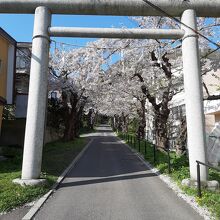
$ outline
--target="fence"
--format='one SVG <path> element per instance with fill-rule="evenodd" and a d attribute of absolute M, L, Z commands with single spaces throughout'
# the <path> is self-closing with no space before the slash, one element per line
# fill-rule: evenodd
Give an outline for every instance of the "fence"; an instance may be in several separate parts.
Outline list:
<path fill-rule="evenodd" d="M 126 134 L 122 134 L 123 139 L 134 148 L 140 152 L 146 157 L 147 153 L 148 155 L 147 148 L 147 144 L 151 146 L 153 151 L 153 160 L 154 164 L 156 164 L 158 157 L 158 153 L 159 148 L 157 148 L 155 144 L 149 144 L 151 143 L 147 140 L 146 139 L 142 140 L 136 136 L 129 135 L 127 132 Z M 220 172 L 220 168 L 215 167 L 209 164 L 204 163 L 200 161 L 196 161 L 197 165 L 197 187 L 198 193 L 197 191 L 198 197 L 202 197 L 201 186 L 200 170 L 200 166 L 202 165 Z M 168 172 L 171 173 L 171 161 L 170 150 L 168 147 L 167 150 L 161 149 L 160 150 L 167 154 L 167 162 Z M 142 147 L 144 142 L 144 151 L 141 152 L 141 145 Z M 142 146 L 141 144 L 142 142 Z"/>
<path fill-rule="evenodd" d="M 139 152 L 141 153 L 146 157 L 148 153 L 147 150 L 147 144 L 148 146 L 149 144 L 153 151 L 153 163 L 156 164 L 158 157 L 157 150 L 158 152 L 159 148 L 154 144 L 151 144 L 148 140 L 144 139 L 141 140 L 141 139 L 136 136 L 132 135 L 130 135 L 127 133 L 123 133 L 122 136 L 123 139 L 135 149 Z M 161 152 L 162 150 L 167 156 L 167 161 L 168 173 L 171 173 L 171 163 L 170 150 L 168 146 L 166 150 L 160 148 Z M 143 149 L 143 151 L 140 150 Z M 144 146 L 144 150 L 143 148 Z"/>
<path fill-rule="evenodd" d="M 210 165 L 202 162 L 200 161 L 196 161 L 197 165 L 197 185 L 198 193 L 198 197 L 202 197 L 201 186 L 200 171 L 200 165 L 202 165 L 215 170 L 220 172 L 220 169 L 216 167 Z"/>

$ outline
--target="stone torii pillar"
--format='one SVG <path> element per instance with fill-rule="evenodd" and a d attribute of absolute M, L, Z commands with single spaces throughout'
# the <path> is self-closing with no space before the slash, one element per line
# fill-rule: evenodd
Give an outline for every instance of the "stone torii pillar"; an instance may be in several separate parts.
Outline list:
<path fill-rule="evenodd" d="M 196 14 L 194 10 L 190 9 L 183 12 L 181 21 L 183 23 L 181 29 L 185 30 L 185 34 L 183 38 L 182 45 L 183 67 L 184 81 L 185 97 L 186 111 L 187 129 L 188 149 L 189 153 L 190 173 L 191 180 L 193 181 L 197 180 L 197 167 L 196 160 L 206 163 L 207 162 L 206 149 L 206 139 L 204 114 L 203 101 L 203 95 L 201 73 L 200 61 L 199 56 L 198 35 L 192 30 L 197 30 Z M 207 180 L 207 169 L 205 166 L 201 166 L 201 181 L 206 182 Z"/>
<path fill-rule="evenodd" d="M 13 181 L 22 185 L 30 185 L 39 184 L 45 180 L 40 179 L 42 156 L 44 133 L 44 129 L 46 109 L 47 90 L 48 74 L 49 51 L 50 39 L 48 32 L 48 28 L 51 24 L 51 14 L 47 7 L 36 7 L 35 14 L 34 29 L 33 33 L 32 52 L 31 62 L 30 79 L 29 91 L 28 104 L 26 126 L 23 157 L 22 174 L 21 179 L 17 179 Z"/>

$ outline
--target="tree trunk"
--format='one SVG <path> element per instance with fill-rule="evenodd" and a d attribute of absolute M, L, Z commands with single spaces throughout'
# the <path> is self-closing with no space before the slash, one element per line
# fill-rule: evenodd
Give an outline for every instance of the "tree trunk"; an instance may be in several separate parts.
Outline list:
<path fill-rule="evenodd" d="M 128 131 L 128 115 L 125 115 L 123 112 L 121 116 L 120 115 L 121 126 L 121 130 L 123 133 L 127 133 Z"/>
<path fill-rule="evenodd" d="M 80 129 L 82 120 L 83 110 L 84 109 L 84 105 L 81 105 L 76 115 L 75 125 L 75 129 L 74 131 L 75 137 L 79 137 L 80 133 Z"/>
<path fill-rule="evenodd" d="M 65 126 L 64 135 L 63 137 L 64 141 L 70 141 L 74 139 L 75 137 L 75 129 L 76 119 L 76 115 L 75 111 L 71 111 L 70 115 L 69 113 L 65 120 Z"/>
<path fill-rule="evenodd" d="M 63 139 L 66 141 L 70 141 L 74 139 L 77 135 L 77 130 L 76 126 L 78 126 L 77 121 L 77 104 L 79 100 L 78 98 L 78 94 L 76 93 L 71 92 L 68 100 L 68 92 L 67 94 L 64 90 L 62 94 L 62 95 L 65 112 L 64 123 L 65 127 Z M 68 103 L 69 101 L 71 105 L 71 108 L 69 108 Z"/>
<path fill-rule="evenodd" d="M 170 111 L 167 106 L 167 108 L 163 109 L 163 108 L 158 109 L 154 109 L 155 117 L 155 131 L 156 145 L 161 148 L 166 149 L 168 148 L 169 140 L 168 134 L 167 129 L 168 131 L 167 125 Z"/>
<path fill-rule="evenodd" d="M 115 126 L 117 131 L 122 131 L 122 125 L 121 118 L 117 115 L 115 115 Z"/>
<path fill-rule="evenodd" d="M 181 122 L 180 128 L 180 132 L 176 140 L 176 147 L 175 145 L 177 155 L 181 155 L 185 153 L 186 151 L 187 134 L 187 130 L 186 119 L 183 119 Z"/>
<path fill-rule="evenodd" d="M 88 114 L 87 117 L 87 127 L 91 129 L 93 129 L 94 123 L 94 110 L 92 109 L 90 109 Z"/>
<path fill-rule="evenodd" d="M 168 133 L 167 130 L 167 126 L 168 118 L 170 113 L 169 106 L 169 102 L 172 100 L 174 93 L 172 90 L 172 78 L 171 63 L 169 62 L 169 58 L 166 57 L 167 53 L 165 53 L 162 57 L 163 62 L 161 64 L 157 58 L 154 50 L 151 53 L 151 58 L 154 63 L 154 66 L 159 68 L 163 70 L 165 77 L 168 82 L 166 89 L 163 89 L 163 93 L 162 98 L 159 104 L 157 102 L 157 96 L 154 94 L 152 95 L 149 90 L 147 84 L 144 84 L 145 83 L 144 79 L 140 73 L 135 73 L 134 76 L 138 77 L 139 81 L 143 84 L 141 87 L 143 93 L 151 104 L 155 115 L 155 120 L 154 118 L 155 126 L 155 134 L 156 142 L 157 146 L 163 148 L 167 148 L 169 143 Z"/>
<path fill-rule="evenodd" d="M 139 139 L 145 139 L 145 135 L 146 121 L 146 115 L 145 117 L 146 110 L 145 106 L 146 102 L 146 99 L 142 99 L 144 100 L 141 100 L 141 108 L 137 111 L 139 118 L 139 124 L 137 130 L 137 135 Z"/>

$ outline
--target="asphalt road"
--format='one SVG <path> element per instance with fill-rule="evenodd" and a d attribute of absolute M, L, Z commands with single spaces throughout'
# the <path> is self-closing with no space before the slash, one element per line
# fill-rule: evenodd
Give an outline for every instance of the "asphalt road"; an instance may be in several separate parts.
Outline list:
<path fill-rule="evenodd" d="M 174 192 L 143 164 L 136 155 L 129 150 L 127 146 L 121 143 L 110 130 L 110 127 L 99 127 L 100 133 L 93 134 L 93 140 L 86 152 L 74 168 L 71 170 L 58 189 L 37 214 L 34 219 L 41 220 L 133 220 L 199 220 L 203 219 L 187 204 L 182 200 L 176 196 Z"/>

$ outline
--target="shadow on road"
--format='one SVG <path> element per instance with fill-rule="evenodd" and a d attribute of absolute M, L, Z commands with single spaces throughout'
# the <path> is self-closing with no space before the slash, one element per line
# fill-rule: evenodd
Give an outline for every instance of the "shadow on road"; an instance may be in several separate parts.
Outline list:
<path fill-rule="evenodd" d="M 157 176 L 157 174 L 153 173 L 143 173 L 145 174 L 128 175 L 112 177 L 107 178 L 93 179 L 86 180 L 73 182 L 69 182 L 61 183 L 60 188 L 66 187 L 79 186 L 93 184 L 103 183 L 110 182 L 118 181 L 122 180 L 137 179 L 141 178 Z"/>
<path fill-rule="evenodd" d="M 96 127 L 95 128 L 96 131 L 91 133 L 81 135 L 81 137 L 97 137 L 110 136 L 114 136 L 114 133 L 109 125 L 98 125 L 100 126 Z"/>

